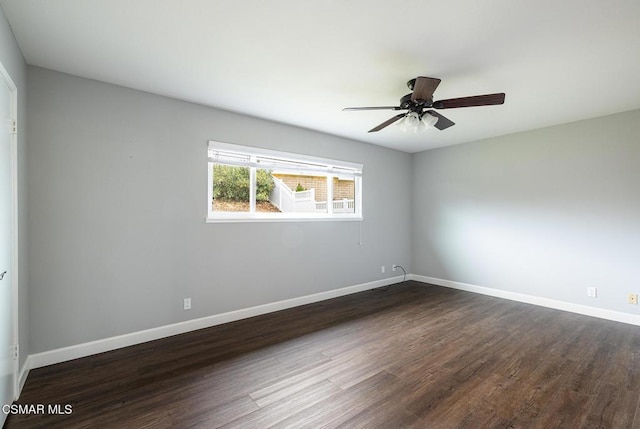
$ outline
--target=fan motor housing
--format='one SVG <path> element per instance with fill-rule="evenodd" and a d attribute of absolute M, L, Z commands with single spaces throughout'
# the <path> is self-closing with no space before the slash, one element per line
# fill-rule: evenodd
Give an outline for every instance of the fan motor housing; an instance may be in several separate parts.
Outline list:
<path fill-rule="evenodd" d="M 400 99 L 400 107 L 403 109 L 407 109 L 414 112 L 421 113 L 422 109 L 426 107 L 431 107 L 433 100 L 419 100 L 419 102 L 412 101 L 412 94 L 407 94 Z"/>

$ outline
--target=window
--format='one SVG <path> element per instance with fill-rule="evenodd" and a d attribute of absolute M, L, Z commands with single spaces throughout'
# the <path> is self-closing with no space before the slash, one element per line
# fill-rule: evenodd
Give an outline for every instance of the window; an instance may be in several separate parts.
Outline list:
<path fill-rule="evenodd" d="M 208 151 L 208 222 L 279 220 L 362 220 L 361 186 L 362 174 L 362 164 L 319 158 L 302 155 L 210 141 Z"/>

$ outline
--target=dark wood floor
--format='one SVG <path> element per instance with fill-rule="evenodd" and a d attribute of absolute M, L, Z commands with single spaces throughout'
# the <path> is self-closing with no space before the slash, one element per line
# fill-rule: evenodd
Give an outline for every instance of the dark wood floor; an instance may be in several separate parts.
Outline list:
<path fill-rule="evenodd" d="M 414 282 L 405 282 L 386 291 L 374 290 L 240 321 L 31 371 L 19 404 L 71 404 L 73 411 L 70 415 L 9 416 L 6 428 L 261 428 L 458 428 L 640 428 L 640 331 L 637 327 Z"/>

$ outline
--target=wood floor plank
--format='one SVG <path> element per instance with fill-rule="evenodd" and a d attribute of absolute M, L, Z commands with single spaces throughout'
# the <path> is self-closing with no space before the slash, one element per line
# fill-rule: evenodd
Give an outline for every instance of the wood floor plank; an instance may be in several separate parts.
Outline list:
<path fill-rule="evenodd" d="M 309 407 L 293 414 L 272 427 L 277 428 L 331 428 L 338 427 L 353 417 L 364 411 L 373 409 L 387 398 L 397 395 L 402 388 L 402 383 L 394 376 L 385 372 L 379 372 L 373 376 L 325 400 L 313 407 Z"/>
<path fill-rule="evenodd" d="M 469 406 L 472 402 L 467 394 L 473 390 L 482 382 L 482 378 L 472 378 L 467 380 L 463 383 L 449 378 L 445 378 L 434 385 L 417 384 L 411 385 L 405 390 L 407 399 L 406 408 L 418 417 L 429 426 L 437 423 L 439 417 L 450 411 L 454 407 Z"/>
<path fill-rule="evenodd" d="M 9 415 L 4 428 L 244 428 L 457 428 L 542 428 L 565 427 L 640 428 L 640 331 L 637 327 L 410 281 L 382 290 L 373 290 L 246 319 L 30 371 L 18 404 L 71 404 L 73 414 Z"/>
<path fill-rule="evenodd" d="M 581 428 L 586 427 L 585 421 L 586 417 L 585 411 L 591 407 L 594 397 L 583 394 L 567 389 L 559 389 L 552 397 L 538 419 L 534 423 L 531 427 L 538 429 L 563 428 Z"/>
<path fill-rule="evenodd" d="M 278 424 L 292 415 L 295 410 L 309 409 L 318 403 L 326 400 L 342 392 L 342 389 L 325 380 L 301 389 L 289 390 L 286 394 L 255 411 L 245 415 L 228 423 L 221 427 L 227 429 L 237 428 L 246 429 L 250 428 L 261 429 L 270 427 Z"/>
<path fill-rule="evenodd" d="M 599 389 L 594 396 L 591 409 L 587 412 L 585 420 L 585 427 L 594 428 L 629 428 L 633 427 L 635 414 L 636 409 L 640 400 L 640 392 L 627 390 L 624 386 L 606 384 Z"/>
<path fill-rule="evenodd" d="M 220 405 L 218 401 L 212 401 L 207 406 L 207 397 L 203 394 L 198 400 L 177 407 L 173 404 L 166 406 L 171 408 L 170 416 L 172 422 L 175 427 L 187 427 L 191 426 L 200 427 L 220 427 L 230 422 L 250 414 L 260 408 L 247 396 L 241 397 Z"/>
<path fill-rule="evenodd" d="M 365 353 L 359 354 L 340 355 L 333 358 L 329 361 L 300 372 L 286 374 L 280 379 L 275 381 L 269 385 L 256 390 L 250 394 L 250 395 L 258 405 L 262 407 L 283 397 L 288 395 L 297 389 L 301 389 L 317 383 L 322 380 L 332 380 L 334 377 L 345 382 L 345 387 L 355 384 L 356 370 L 370 361 L 371 357 Z M 358 381 L 362 381 L 362 377 L 358 377 Z"/>

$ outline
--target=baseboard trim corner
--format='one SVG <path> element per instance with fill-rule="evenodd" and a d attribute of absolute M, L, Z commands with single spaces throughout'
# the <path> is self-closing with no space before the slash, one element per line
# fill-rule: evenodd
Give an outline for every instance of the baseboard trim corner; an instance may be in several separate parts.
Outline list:
<path fill-rule="evenodd" d="M 403 280 L 402 276 L 392 277 L 304 296 L 270 303 L 172 324 L 75 345 L 29 355 L 20 374 L 20 381 L 23 386 L 29 370 L 126 347 L 192 331 L 269 313 L 316 302 L 399 283 Z"/>
<path fill-rule="evenodd" d="M 640 326 L 640 316 L 621 312 L 562 301 L 531 295 L 497 289 L 448 280 L 413 274 L 406 276 L 411 280 L 461 290 L 510 300 L 579 314 L 639 326 Z"/>
<path fill-rule="evenodd" d="M 24 363 L 20 368 L 18 374 L 17 384 L 16 389 L 16 399 L 19 398 L 26 382 L 28 376 L 31 369 L 31 362 L 32 364 L 31 356 L 27 356 Z"/>

